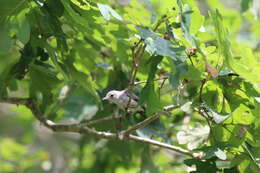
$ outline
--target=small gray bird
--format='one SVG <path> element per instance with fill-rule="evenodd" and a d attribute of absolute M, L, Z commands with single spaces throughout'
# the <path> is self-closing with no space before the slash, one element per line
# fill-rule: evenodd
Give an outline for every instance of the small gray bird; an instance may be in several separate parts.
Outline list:
<path fill-rule="evenodd" d="M 120 109 L 125 110 L 127 107 L 127 111 L 131 112 L 132 113 L 140 112 L 144 112 L 144 109 L 139 105 L 138 104 L 138 100 L 139 98 L 134 94 L 130 92 L 127 89 L 119 91 L 115 90 L 113 90 L 109 91 L 103 99 L 103 100 L 107 100 L 111 102 L 116 104 Z"/>

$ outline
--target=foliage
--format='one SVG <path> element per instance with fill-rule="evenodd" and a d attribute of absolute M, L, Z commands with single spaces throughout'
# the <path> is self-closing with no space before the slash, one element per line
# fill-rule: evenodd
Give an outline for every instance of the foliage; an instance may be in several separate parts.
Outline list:
<path fill-rule="evenodd" d="M 27 99 L 36 105 L 11 102 L 24 105 L 14 106 L 0 104 L 0 172 L 47 172 L 51 170 L 73 172 L 182 172 L 188 167 L 196 167 L 195 172 L 236 172 L 250 173 L 259 171 L 260 147 L 259 135 L 260 127 L 260 31 L 260 6 L 256 0 L 247 0 L 224 2 L 213 0 L 198 1 L 182 0 L 152 0 L 148 1 L 134 0 L 126 1 L 112 0 L 108 1 L 86 0 L 2 0 L 0 6 L 0 102 L 8 102 L 8 98 Z M 161 113 L 158 119 L 137 130 L 139 137 L 150 138 L 168 144 L 173 144 L 193 152 L 202 152 L 201 157 L 191 157 L 162 150 L 150 145 L 129 141 L 111 140 L 76 134 L 53 134 L 43 127 L 32 123 L 38 118 L 42 116 L 55 122 L 86 122 L 110 116 L 123 115 L 123 120 L 107 122 L 93 125 L 96 130 L 117 133 L 117 131 L 129 128 L 146 118 Z M 101 100 L 108 90 L 120 90 L 128 88 L 140 96 L 140 104 L 146 107 L 146 117 L 139 115 L 126 116 L 113 105 Z M 175 105 L 179 108 L 166 115 L 161 110 L 167 105 Z M 59 162 L 61 167 L 54 167 Z"/>

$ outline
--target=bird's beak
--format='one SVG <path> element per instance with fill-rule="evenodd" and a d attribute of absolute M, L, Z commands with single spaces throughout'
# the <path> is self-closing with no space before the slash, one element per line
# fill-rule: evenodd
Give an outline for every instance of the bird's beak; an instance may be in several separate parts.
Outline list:
<path fill-rule="evenodd" d="M 106 96 L 101 99 L 103 100 L 108 100 L 108 97 Z"/>

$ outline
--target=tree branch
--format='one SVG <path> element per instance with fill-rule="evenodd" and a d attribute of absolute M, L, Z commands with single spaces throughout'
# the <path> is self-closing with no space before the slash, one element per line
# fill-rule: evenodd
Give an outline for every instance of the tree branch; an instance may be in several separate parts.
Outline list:
<path fill-rule="evenodd" d="M 177 146 L 172 145 L 164 143 L 157 141 L 147 138 L 145 138 L 133 135 L 129 135 L 129 139 L 134 141 L 138 141 L 144 143 L 150 144 L 164 148 L 175 151 L 176 152 L 189 156 L 195 158 L 199 158 L 202 156 L 198 153 L 194 153 L 190 151 Z"/>
<path fill-rule="evenodd" d="M 25 105 L 28 103 L 28 98 L 0 98 L 0 103 L 6 103 L 20 105 L 18 104 Z"/>
<path fill-rule="evenodd" d="M 111 140 L 121 140 L 125 141 L 128 140 L 135 141 L 143 143 L 145 143 L 153 145 L 167 149 L 172 150 L 179 153 L 195 158 L 200 158 L 200 156 L 198 153 L 194 153 L 190 151 L 177 146 L 172 145 L 160 142 L 152 139 L 146 138 L 141 137 L 133 135 L 128 135 L 130 136 L 126 139 L 123 139 L 117 136 L 116 134 L 108 132 L 97 131 L 93 129 L 86 127 L 81 126 L 83 125 L 77 124 L 71 124 L 73 125 L 67 124 L 56 124 L 49 120 L 48 120 L 45 122 L 49 125 L 46 127 L 48 127 L 54 131 L 59 132 L 73 132 L 82 134 L 86 135 L 90 135 Z"/>
<path fill-rule="evenodd" d="M 3 103 L 8 103 L 20 105 L 20 104 L 26 106 L 31 110 L 35 117 L 37 119 L 45 126 L 51 129 L 56 132 L 70 132 L 79 133 L 85 135 L 90 135 L 111 140 L 130 140 L 153 145 L 167 149 L 195 158 L 200 158 L 201 156 L 200 154 L 191 152 L 191 151 L 172 145 L 164 143 L 151 139 L 141 137 L 133 135 L 129 135 L 127 139 L 123 138 L 123 139 L 118 136 L 117 134 L 108 132 L 101 131 L 97 131 L 88 127 L 87 127 L 83 124 L 78 123 L 70 124 L 58 124 L 46 119 L 43 114 L 39 111 L 36 104 L 34 100 L 23 98 L 0 98 L 0 102 Z M 153 116 L 152 116 L 138 124 L 137 123 L 137 127 L 140 127 L 148 123 L 157 118 L 158 118 L 159 114 L 158 113 Z M 88 122 L 89 124 L 93 124 L 102 122 L 107 121 L 112 119 L 111 117 L 107 117 L 107 119 L 105 118 Z M 164 111 L 169 111 L 177 107 L 175 106 L 169 106 L 164 108 Z"/>

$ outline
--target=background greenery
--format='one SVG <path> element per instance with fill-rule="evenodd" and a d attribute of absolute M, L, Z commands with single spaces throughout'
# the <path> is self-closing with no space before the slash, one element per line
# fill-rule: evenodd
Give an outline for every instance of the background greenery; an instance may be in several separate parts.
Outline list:
<path fill-rule="evenodd" d="M 231 172 L 254 173 L 259 172 L 260 156 L 260 62 L 260 2 L 256 0 L 231 0 L 227 1 L 213 0 L 120 0 L 99 1 L 90 0 L 0 0 L 0 101 L 5 102 L 5 98 L 29 98 L 35 101 L 39 110 L 49 119 L 58 122 L 75 122 L 97 119 L 118 113 L 116 106 L 102 101 L 101 98 L 111 89 L 125 89 L 129 84 L 132 75 L 133 61 L 132 51 L 138 49 L 143 50 L 145 44 L 145 52 L 135 59 L 139 66 L 135 81 L 149 81 L 134 87 L 134 91 L 141 97 L 140 104 L 147 104 L 146 116 L 150 116 L 166 105 L 180 105 L 179 109 L 172 111 L 171 116 L 161 116 L 159 120 L 137 131 L 137 135 L 176 145 L 197 152 L 204 152 L 203 159 L 196 159 L 171 151 L 139 143 L 109 140 L 69 133 L 53 133 L 37 121 L 29 109 L 22 105 L 0 104 L 0 172 L 114 172 L 118 173 L 129 172 L 186 172 L 196 167 L 196 172 Z M 98 130 L 115 132 L 115 122 L 107 122 L 93 126 Z M 125 129 L 143 118 L 137 115 L 123 120 L 121 129 Z"/>

